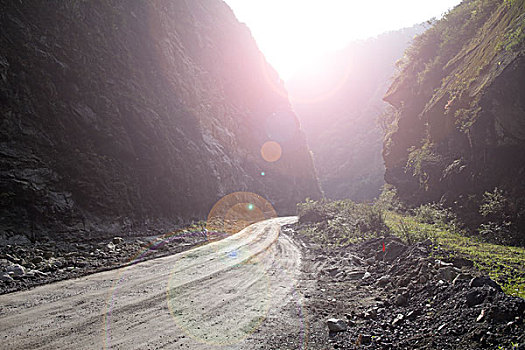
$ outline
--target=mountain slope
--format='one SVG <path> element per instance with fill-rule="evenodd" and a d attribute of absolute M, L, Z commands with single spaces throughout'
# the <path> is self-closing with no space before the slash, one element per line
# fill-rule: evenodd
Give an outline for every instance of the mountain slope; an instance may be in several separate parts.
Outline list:
<path fill-rule="evenodd" d="M 307 137 L 309 145 L 312 150 L 321 186 L 327 197 L 337 199 L 348 198 L 359 201 L 370 200 L 379 195 L 381 188 L 384 183 L 384 168 L 381 154 L 383 133 L 376 120 L 388 105 L 381 99 L 387 89 L 394 71 L 395 64 L 415 35 L 423 31 L 423 26 L 419 25 L 414 27 L 391 32 L 363 41 L 354 42 L 344 49 L 327 56 L 319 63 L 319 67 L 308 67 L 298 72 L 287 85 L 293 106 L 297 113 Z"/>
<path fill-rule="evenodd" d="M 390 119 L 390 129 L 385 142 L 383 153 L 386 166 L 386 181 L 396 186 L 400 196 L 413 204 L 440 200 L 454 206 L 474 220 L 480 204 L 486 191 L 504 191 L 516 221 L 524 225 L 525 165 L 525 72 L 525 1 L 470 0 L 464 1 L 430 29 L 415 40 L 415 44 L 407 51 L 404 67 L 384 98 L 396 108 Z"/>
<path fill-rule="evenodd" d="M 0 87 L 2 122 L 0 133 L 0 159 L 1 227 L 4 232 L 79 232 L 131 230 L 142 226 L 204 217 L 219 198 L 234 191 L 253 191 L 269 199 L 279 212 L 292 212 L 297 202 L 308 196 L 317 198 L 319 190 L 305 140 L 277 76 L 256 46 L 248 29 L 237 21 L 229 8 L 220 0 L 177 1 L 59 1 L 28 3 L 2 0 L 0 46 Z M 264 125 L 275 116 L 292 121 L 287 138 L 281 141 L 282 158 L 272 164 L 263 160 L 260 154 L 261 146 L 270 139 Z"/>

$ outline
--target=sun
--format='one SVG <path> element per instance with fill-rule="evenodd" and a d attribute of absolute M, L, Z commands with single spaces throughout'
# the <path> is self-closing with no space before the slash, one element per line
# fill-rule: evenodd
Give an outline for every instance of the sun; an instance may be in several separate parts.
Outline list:
<path fill-rule="evenodd" d="M 403 0 L 395 1 L 387 0 L 365 1 L 341 0 L 225 0 L 240 21 L 247 24 L 259 47 L 269 62 L 278 72 L 281 78 L 286 81 L 301 67 L 317 61 L 328 52 L 343 48 L 351 41 L 368 38 L 390 30 L 395 30 L 421 23 L 433 17 L 439 18 L 449 9 L 460 3 L 460 0 L 423 1 L 419 0 Z"/>

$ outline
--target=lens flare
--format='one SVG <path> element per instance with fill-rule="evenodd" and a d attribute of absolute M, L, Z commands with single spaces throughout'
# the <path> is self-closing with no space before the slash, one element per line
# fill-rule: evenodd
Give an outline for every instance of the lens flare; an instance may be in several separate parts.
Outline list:
<path fill-rule="evenodd" d="M 218 232 L 224 232 L 231 234 L 238 232 L 253 223 L 278 216 L 271 203 L 259 195 L 249 192 L 234 192 L 220 199 L 213 207 L 208 215 L 207 224 L 207 229 L 209 233 Z"/>
<path fill-rule="evenodd" d="M 274 141 L 267 141 L 269 142 L 265 142 L 261 148 L 261 155 L 264 160 L 270 163 L 278 161 L 281 157 L 282 153 L 282 149 L 279 143 L 278 143 Z"/>
<path fill-rule="evenodd" d="M 288 280 L 293 281 L 285 266 L 281 266 L 279 261 L 274 260 L 274 253 L 269 249 L 255 255 L 250 248 L 240 245 L 232 245 L 227 238 L 202 247 L 200 251 L 189 250 L 176 256 L 170 265 L 157 265 L 156 269 L 167 269 L 172 271 L 167 278 L 166 298 L 167 308 L 173 324 L 164 330 L 166 337 L 170 337 L 174 340 L 185 338 L 203 344 L 208 344 L 209 348 L 234 345 L 240 343 L 259 329 L 271 311 L 270 307 L 272 300 L 272 286 L 276 277 L 267 273 L 270 271 L 279 271 L 283 276 L 278 277 L 279 284 Z M 219 229 L 237 230 L 243 225 L 278 216 L 271 204 L 261 196 L 248 192 L 236 192 L 224 197 L 214 205 L 208 217 L 207 231 L 201 228 L 191 231 L 183 229 L 175 231 L 158 238 L 131 260 L 129 266 L 143 261 L 151 252 L 159 249 L 171 242 L 180 242 L 192 236 L 201 237 L 206 233 L 208 238 L 219 237 Z M 136 269 L 123 269 L 113 284 L 104 312 L 102 335 L 104 339 L 103 348 L 109 349 L 118 344 L 112 344 L 111 323 L 131 322 L 120 315 L 120 304 L 128 302 L 130 297 L 143 298 L 144 291 L 137 291 L 131 294 L 124 286 L 135 281 Z M 210 298 L 195 300 L 194 296 L 201 291 L 201 278 L 209 279 L 210 271 L 234 271 L 239 268 L 246 269 L 242 274 L 233 273 L 226 275 L 231 285 L 226 288 L 220 283 L 221 277 L 217 276 L 217 288 L 209 290 Z M 303 301 L 294 284 L 290 282 L 292 302 L 296 305 L 297 323 L 300 339 L 300 349 L 306 349 L 308 341 L 308 329 L 303 307 Z M 220 317 L 226 309 L 233 317 Z M 193 271 L 175 268 L 185 261 L 184 267 Z M 232 225 L 233 221 L 243 222 L 239 225 Z M 205 253 L 201 253 L 206 247 L 210 247 Z M 247 282 L 245 276 L 251 276 Z"/>

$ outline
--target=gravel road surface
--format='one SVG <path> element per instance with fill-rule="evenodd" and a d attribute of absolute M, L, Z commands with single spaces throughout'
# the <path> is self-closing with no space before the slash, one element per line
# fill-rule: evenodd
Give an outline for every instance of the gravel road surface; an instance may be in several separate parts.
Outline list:
<path fill-rule="evenodd" d="M 248 349 L 253 347 L 253 334 L 260 332 L 260 327 L 268 317 L 278 315 L 282 306 L 290 303 L 295 296 L 294 291 L 300 271 L 301 253 L 292 240 L 281 232 L 280 226 L 296 222 L 296 217 L 272 219 L 257 223 L 228 238 L 175 255 L 147 261 L 123 268 L 42 286 L 30 290 L 0 296 L 0 335 L 3 349 L 166 349 L 178 348 L 201 349 Z M 301 319 L 287 321 L 301 327 Z"/>

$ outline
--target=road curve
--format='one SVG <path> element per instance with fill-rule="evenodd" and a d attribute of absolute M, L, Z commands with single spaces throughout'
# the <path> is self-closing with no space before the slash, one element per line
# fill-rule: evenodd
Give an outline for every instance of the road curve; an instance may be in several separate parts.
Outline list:
<path fill-rule="evenodd" d="M 274 313 L 292 297 L 299 272 L 300 250 L 286 235 L 280 234 L 280 225 L 296 222 L 296 217 L 272 219 L 256 223 L 225 239 L 178 254 L 135 264 L 127 267 L 43 286 L 27 291 L 0 296 L 0 339 L 2 349 L 203 349 L 248 349 L 250 335 L 257 330 L 269 312 Z"/>

